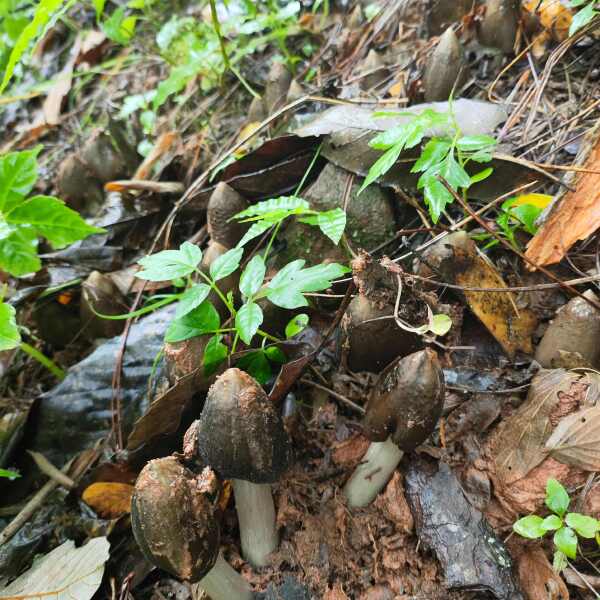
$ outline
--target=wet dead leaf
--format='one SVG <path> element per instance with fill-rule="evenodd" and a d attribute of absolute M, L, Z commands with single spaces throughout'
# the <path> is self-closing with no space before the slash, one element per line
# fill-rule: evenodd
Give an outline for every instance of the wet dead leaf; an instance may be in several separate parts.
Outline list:
<path fill-rule="evenodd" d="M 50 597 L 54 600 L 90 600 L 100 585 L 103 577 L 105 564 L 109 557 L 109 543 L 106 537 L 99 537 L 91 540 L 78 549 L 72 540 L 68 540 L 35 562 L 33 566 L 7 587 L 0 591 L 0 598 L 17 598 L 31 600 L 42 600 Z"/>
<path fill-rule="evenodd" d="M 332 459 L 334 463 L 340 466 L 353 466 L 357 465 L 364 455 L 370 443 L 368 439 L 362 435 L 357 434 L 341 442 L 335 442 L 332 448 Z"/>
<path fill-rule="evenodd" d="M 505 292 L 477 292 L 465 291 L 464 295 L 471 310 L 481 321 L 503 348 L 506 353 L 512 358 L 518 350 L 529 354 L 533 351 L 531 336 L 537 325 L 535 315 L 528 309 L 517 309 L 514 294 Z M 467 287 L 495 288 L 507 287 L 502 278 L 491 263 L 478 254 L 476 244 L 463 230 L 445 237 L 426 251 L 423 256 L 423 262 L 436 269 L 444 277 L 445 281 Z"/>
<path fill-rule="evenodd" d="M 524 548 L 523 553 L 519 556 L 518 563 L 518 570 L 521 586 L 526 595 L 529 600 L 537 600 L 541 599 L 554 600 L 569 600 L 569 592 L 562 578 L 553 570 L 543 549 L 538 546 L 531 545 Z"/>
<path fill-rule="evenodd" d="M 336 583 L 333 587 L 324 594 L 323 600 L 349 600 L 349 598 L 344 591 L 340 583 Z"/>
<path fill-rule="evenodd" d="M 581 173 L 576 179 L 573 191 L 568 191 L 556 201 L 549 216 L 529 243 L 526 254 L 529 259 L 541 266 L 558 263 L 577 240 L 585 240 L 600 227 L 600 173 Z M 584 165 L 587 170 L 600 171 L 600 124 L 598 124 L 589 135 L 586 140 L 576 162 L 579 165 Z"/>
<path fill-rule="evenodd" d="M 600 404 L 589 408 L 580 410 L 566 417 L 559 423 L 546 443 L 546 448 L 552 457 L 561 462 L 577 467 L 586 471 L 595 471 L 600 470 Z"/>
<path fill-rule="evenodd" d="M 108 519 L 114 519 L 130 512 L 131 498 L 135 486 L 129 484 L 116 482 L 98 482 L 92 484 L 85 489 L 82 495 L 83 501 L 95 511 L 101 518 Z"/>

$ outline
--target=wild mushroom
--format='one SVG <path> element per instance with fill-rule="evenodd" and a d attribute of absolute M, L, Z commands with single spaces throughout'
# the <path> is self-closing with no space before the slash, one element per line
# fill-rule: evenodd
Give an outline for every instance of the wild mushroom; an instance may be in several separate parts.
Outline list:
<path fill-rule="evenodd" d="M 401 460 L 404 451 L 412 451 L 432 433 L 441 414 L 444 395 L 444 379 L 436 354 L 429 348 L 394 361 L 381 373 L 368 399 L 364 424 L 364 432 L 372 442 L 362 460 L 344 487 L 344 493 L 351 508 L 367 506 L 377 495 L 385 485 Z"/>
<path fill-rule="evenodd" d="M 137 479 L 132 500 L 131 517 L 134 536 L 144 556 L 153 564 L 179 578 L 191 582 L 199 582 L 199 586 L 214 600 L 251 600 L 252 591 L 249 585 L 224 559 L 219 551 L 220 535 L 219 525 L 215 516 L 218 493 L 220 485 L 213 471 L 207 467 L 197 476 L 187 469 L 174 456 L 150 461 L 143 469 Z"/>
<path fill-rule="evenodd" d="M 198 453 L 205 464 L 209 465 L 224 478 L 232 480 L 239 523 L 242 553 L 253 566 L 259 567 L 268 564 L 267 556 L 278 547 L 278 535 L 271 486 L 289 466 L 291 457 L 291 446 L 280 415 L 260 385 L 248 374 L 236 368 L 230 368 L 221 375 L 209 389 L 204 407 L 197 426 Z"/>

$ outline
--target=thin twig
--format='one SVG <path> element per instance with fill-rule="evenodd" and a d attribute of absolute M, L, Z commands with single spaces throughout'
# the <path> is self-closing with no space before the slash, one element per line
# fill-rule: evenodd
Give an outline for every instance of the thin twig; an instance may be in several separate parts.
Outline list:
<path fill-rule="evenodd" d="M 340 394 L 328 388 L 309 379 L 305 378 L 301 378 L 300 383 L 316 388 L 327 393 L 332 397 L 353 409 L 360 413 L 364 415 L 366 411 L 363 407 L 355 403 L 351 400 Z"/>

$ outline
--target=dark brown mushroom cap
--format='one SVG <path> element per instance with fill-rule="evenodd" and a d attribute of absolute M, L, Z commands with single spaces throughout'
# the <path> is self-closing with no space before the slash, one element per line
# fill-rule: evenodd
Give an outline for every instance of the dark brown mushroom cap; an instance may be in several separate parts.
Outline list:
<path fill-rule="evenodd" d="M 218 494 L 219 484 L 215 474 L 209 467 L 197 476 L 187 469 L 174 456 L 150 461 L 139 474 L 132 499 L 131 512 L 132 529 L 136 540 L 143 554 L 151 563 L 181 579 L 192 582 L 199 581 L 212 569 L 218 556 L 220 540 L 220 531 L 215 515 L 215 502 Z"/>
<path fill-rule="evenodd" d="M 437 356 L 431 349 L 425 349 L 394 361 L 381 373 L 368 399 L 364 424 L 365 434 L 373 441 L 385 441 L 389 435 L 402 451 L 411 451 L 425 440 L 434 430 L 442 411 L 444 395 L 444 378 Z"/>
<path fill-rule="evenodd" d="M 236 368 L 230 368 L 221 375 L 209 389 L 204 407 L 198 423 L 198 444 L 200 457 L 224 478 L 245 480 L 254 483 L 272 483 L 278 480 L 280 476 L 289 466 L 291 459 L 291 447 L 280 413 L 269 399 L 261 386 L 248 374 Z"/>

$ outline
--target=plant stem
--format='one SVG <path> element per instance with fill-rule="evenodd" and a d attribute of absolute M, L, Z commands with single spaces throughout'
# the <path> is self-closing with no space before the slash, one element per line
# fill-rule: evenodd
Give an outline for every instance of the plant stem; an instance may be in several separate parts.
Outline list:
<path fill-rule="evenodd" d="M 217 285 L 212 279 L 199 269 L 196 269 L 196 271 L 211 287 L 219 297 L 228 309 L 232 316 L 235 316 L 237 311 L 235 310 L 234 306 L 230 303 Z"/>
<path fill-rule="evenodd" d="M 22 341 L 19 348 L 47 369 L 60 380 L 64 379 L 66 375 L 64 371 L 49 358 L 34 347 Z"/>

